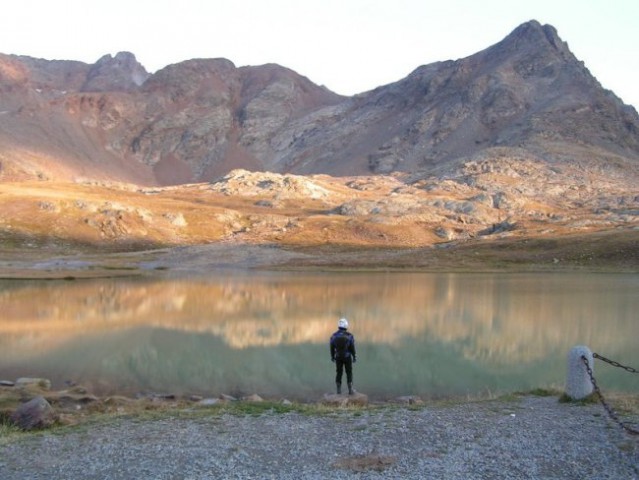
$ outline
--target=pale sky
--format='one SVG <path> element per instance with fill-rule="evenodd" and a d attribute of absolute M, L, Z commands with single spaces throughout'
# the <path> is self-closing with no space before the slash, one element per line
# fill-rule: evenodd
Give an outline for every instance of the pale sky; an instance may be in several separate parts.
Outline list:
<path fill-rule="evenodd" d="M 100 0 L 15 0 L 1 5 L 0 52 L 49 59 L 78 60 L 92 64 L 105 54 L 131 51 L 150 73 L 170 64 L 193 58 L 227 58 L 237 66 L 279 63 L 340 94 L 351 95 L 399 80 L 421 65 L 469 56 L 501 40 L 520 24 L 532 19 L 555 26 L 559 35 L 604 87 L 613 91 L 625 102 L 639 108 L 639 0 L 315 0 Z"/>

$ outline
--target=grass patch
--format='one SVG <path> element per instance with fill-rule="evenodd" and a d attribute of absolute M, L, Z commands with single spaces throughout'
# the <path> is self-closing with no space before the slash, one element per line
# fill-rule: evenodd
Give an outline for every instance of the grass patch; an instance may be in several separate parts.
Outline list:
<path fill-rule="evenodd" d="M 630 414 L 635 415 L 639 415 L 639 396 L 637 395 L 615 394 L 611 394 L 609 399 L 614 405 L 615 410 L 619 413 Z"/>
<path fill-rule="evenodd" d="M 230 402 L 224 403 L 210 407 L 202 407 L 197 409 L 200 411 L 215 411 L 222 414 L 226 413 L 234 415 L 249 415 L 258 416 L 266 414 L 279 414 L 294 413 L 309 416 L 320 416 L 331 415 L 343 412 L 347 412 L 357 416 L 362 415 L 363 410 L 369 410 L 376 407 L 351 405 L 345 407 L 341 406 L 339 407 L 330 405 L 298 403 L 285 404 L 278 402 L 265 401 L 263 402 L 241 402 Z"/>
<path fill-rule="evenodd" d="M 574 399 L 565 393 L 563 393 L 559 398 L 559 403 L 569 403 L 577 405 L 590 405 L 600 403 L 599 397 L 595 392 L 581 399 Z"/>
<path fill-rule="evenodd" d="M 276 401 L 251 402 L 241 401 L 220 402 L 213 405 L 200 405 L 188 403 L 166 403 L 162 402 L 154 403 L 143 401 L 141 402 L 133 402 L 117 408 L 98 406 L 84 419 L 82 423 L 90 422 L 107 423 L 113 420 L 142 421 L 158 420 L 166 418 L 183 418 L 187 419 L 202 418 L 208 418 L 222 415 L 249 416 L 276 415 L 292 413 L 311 416 L 318 415 L 329 415 L 341 411 L 356 412 L 368 407 L 337 407 L 318 404 L 312 404 L 296 403 L 286 404 Z"/>
<path fill-rule="evenodd" d="M 243 415 L 260 416 L 264 414 L 283 414 L 296 411 L 299 406 L 295 407 L 296 403 L 290 405 L 277 402 L 230 402 L 222 405 L 221 410 L 226 413 L 230 413 L 236 415 Z"/>
<path fill-rule="evenodd" d="M 15 426 L 1 422 L 0 423 L 0 446 L 8 445 L 14 441 L 18 438 L 24 435 L 25 433 Z"/>
<path fill-rule="evenodd" d="M 524 394 L 526 394 L 539 397 L 552 397 L 556 396 L 559 397 L 561 396 L 561 392 L 555 389 L 549 388 L 535 388 Z"/>

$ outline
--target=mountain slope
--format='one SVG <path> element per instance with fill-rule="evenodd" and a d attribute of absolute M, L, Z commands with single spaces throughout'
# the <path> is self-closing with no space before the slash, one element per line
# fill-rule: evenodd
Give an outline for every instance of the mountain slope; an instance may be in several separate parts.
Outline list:
<path fill-rule="evenodd" d="M 236 68 L 230 61 L 222 59 L 191 60 L 167 67 L 150 76 L 130 53 L 120 53 L 114 58 L 105 56 L 92 66 L 74 62 L 47 61 L 6 55 L 0 56 L 0 174 L 5 181 L 35 177 L 66 180 L 90 179 L 113 180 L 145 184 L 175 184 L 211 179 L 239 167 L 263 169 L 272 153 L 269 144 L 270 136 L 286 123 L 320 107 L 340 102 L 342 98 L 288 69 L 275 65 Z"/>
<path fill-rule="evenodd" d="M 592 147 L 612 155 L 639 161 L 639 117 L 634 109 L 625 105 L 610 92 L 604 90 L 559 38 L 553 28 L 533 21 L 520 26 L 500 43 L 465 59 L 436 63 L 418 68 L 407 78 L 353 98 L 336 109 L 327 109 L 313 117 L 303 119 L 278 137 L 292 139 L 292 145 L 279 149 L 281 170 L 291 169 L 299 173 L 387 173 L 393 171 L 439 171 L 450 162 L 467 157 L 496 146 L 525 148 L 529 152 L 549 160 L 572 154 L 574 145 Z M 322 127 L 317 128 L 318 119 L 322 119 Z"/>
<path fill-rule="evenodd" d="M 95 65 L 0 55 L 0 180 L 48 179 L 67 180 L 112 180 L 149 185 L 166 185 L 209 181 L 238 168 L 302 174 L 356 175 L 405 172 L 422 177 L 460 175 L 467 163 L 508 155 L 550 165 L 567 165 L 589 171 L 636 175 L 639 162 L 639 117 L 633 107 L 624 105 L 612 92 L 604 90 L 551 27 L 532 20 L 520 26 L 499 43 L 469 57 L 421 66 L 403 80 L 349 98 L 341 97 L 286 68 L 275 65 L 238 68 L 225 59 L 195 59 L 171 65 L 150 76 L 129 52 L 101 58 Z"/>

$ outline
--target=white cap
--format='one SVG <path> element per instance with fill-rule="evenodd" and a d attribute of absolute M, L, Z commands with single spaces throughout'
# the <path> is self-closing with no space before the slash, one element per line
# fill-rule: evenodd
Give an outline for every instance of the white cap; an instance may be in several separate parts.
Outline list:
<path fill-rule="evenodd" d="M 346 318 L 341 318 L 338 322 L 338 328 L 348 329 L 349 324 Z"/>

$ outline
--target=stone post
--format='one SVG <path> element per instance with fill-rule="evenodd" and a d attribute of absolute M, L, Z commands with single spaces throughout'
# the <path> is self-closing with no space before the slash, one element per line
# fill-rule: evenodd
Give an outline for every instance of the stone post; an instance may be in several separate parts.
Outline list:
<path fill-rule="evenodd" d="M 593 385 L 584 363 L 581 357 L 585 356 L 591 369 L 594 371 L 593 355 L 589 348 L 585 346 L 574 346 L 568 354 L 567 368 L 566 385 L 565 392 L 567 396 L 573 400 L 581 400 L 593 393 Z"/>

